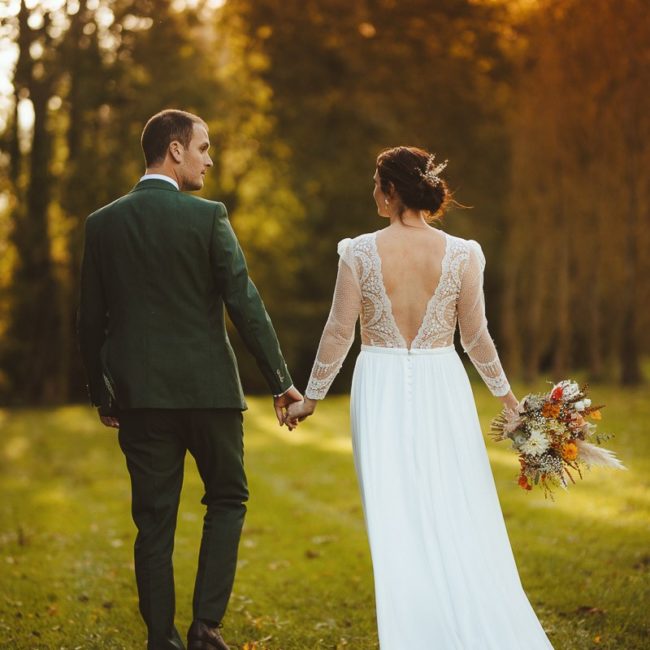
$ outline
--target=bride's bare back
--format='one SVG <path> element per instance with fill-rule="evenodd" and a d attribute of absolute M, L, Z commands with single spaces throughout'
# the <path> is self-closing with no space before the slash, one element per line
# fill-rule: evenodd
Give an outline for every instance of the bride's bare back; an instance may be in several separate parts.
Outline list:
<path fill-rule="evenodd" d="M 392 312 L 397 327 L 409 349 L 416 337 L 424 320 L 427 308 L 439 285 L 442 272 L 442 264 L 446 249 L 446 237 L 442 232 L 429 227 L 408 227 L 395 224 L 378 233 L 376 237 L 377 252 L 381 261 L 382 281 L 391 304 Z"/>

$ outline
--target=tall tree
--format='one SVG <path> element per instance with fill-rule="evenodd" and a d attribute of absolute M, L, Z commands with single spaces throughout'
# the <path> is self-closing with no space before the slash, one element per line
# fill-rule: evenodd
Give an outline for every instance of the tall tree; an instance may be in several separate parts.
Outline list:
<path fill-rule="evenodd" d="M 634 384 L 641 381 L 640 360 L 650 343 L 641 334 L 648 329 L 647 310 L 640 309 L 649 290 L 646 256 L 641 253 L 648 244 L 648 181 L 640 170 L 649 163 L 650 97 L 645 89 L 650 81 L 650 19 L 639 0 L 600 0 L 591 4 L 581 0 L 559 0 L 545 3 L 522 25 L 529 44 L 520 62 L 519 85 L 512 124 L 514 158 L 513 177 L 514 210 L 511 214 L 511 228 L 516 230 L 522 214 L 533 215 L 536 227 L 518 230 L 517 244 L 525 246 L 527 240 L 549 262 L 546 267 L 533 258 L 523 259 L 509 269 L 509 286 L 514 286 L 517 277 L 528 279 L 508 302 L 510 331 L 523 333 L 529 352 L 529 376 L 551 365 L 559 376 L 577 362 L 589 368 L 592 378 L 599 378 L 617 360 L 622 383 Z M 533 300 L 537 330 L 530 331 L 511 323 L 527 312 L 526 303 Z M 541 310 L 544 286 L 551 297 L 547 310 Z M 546 339 L 539 332 L 553 333 Z"/>
<path fill-rule="evenodd" d="M 52 94 L 54 79 L 52 75 L 52 59 L 54 55 L 50 30 L 51 14 L 38 8 L 31 10 L 21 1 L 16 23 L 19 52 L 14 79 L 15 103 L 23 100 L 31 102 L 34 117 L 28 144 L 28 170 L 24 180 L 17 164 L 11 172 L 16 200 L 13 216 L 12 240 L 19 253 L 14 271 L 10 295 L 12 319 L 3 343 L 2 355 L 5 366 L 9 369 L 8 380 L 10 388 L 20 402 L 52 402 L 63 398 L 59 379 L 60 355 L 58 344 L 61 334 L 60 293 L 51 258 L 48 216 L 51 197 L 50 159 L 52 150 L 48 103 Z M 13 149 L 19 163 L 20 156 L 15 145 Z M 17 119 L 13 127 L 17 136 Z"/>

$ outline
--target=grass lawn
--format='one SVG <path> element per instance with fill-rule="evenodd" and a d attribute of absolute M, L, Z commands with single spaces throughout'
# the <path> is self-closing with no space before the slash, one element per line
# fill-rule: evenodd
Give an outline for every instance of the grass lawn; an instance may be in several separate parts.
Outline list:
<path fill-rule="evenodd" d="M 101 427 L 93 411 L 83 406 L 44 410 L 0 410 L 0 648 L 21 649 L 144 648 L 144 628 L 139 617 L 132 566 L 133 526 L 130 517 L 130 487 L 115 432 Z M 241 549 L 238 574 L 223 636 L 238 650 L 377 649 L 371 569 L 348 433 L 348 399 L 330 396 L 314 417 L 293 433 L 277 426 L 268 399 L 252 398 L 246 417 L 246 449 L 251 498 Z M 596 470 L 551 503 L 540 492 L 526 493 L 516 486 L 517 460 L 505 444 L 486 441 L 510 537 L 525 588 L 556 650 L 598 648 L 634 650 L 648 647 L 650 545 L 650 401 L 645 388 L 631 391 L 604 385 L 591 390 L 595 402 L 607 401 L 600 429 L 618 433 L 609 444 L 630 468 L 627 472 Z M 191 620 L 191 594 L 202 518 L 201 487 L 192 459 L 188 462 L 176 541 L 177 623 L 183 635 Z M 500 404 L 477 383 L 474 388 L 485 432 Z"/>

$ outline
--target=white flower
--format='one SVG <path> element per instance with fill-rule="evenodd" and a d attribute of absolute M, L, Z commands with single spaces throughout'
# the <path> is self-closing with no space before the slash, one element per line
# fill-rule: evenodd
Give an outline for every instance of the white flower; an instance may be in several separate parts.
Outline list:
<path fill-rule="evenodd" d="M 574 406 L 577 411 L 583 411 L 586 407 L 585 401 L 584 399 L 578 401 L 574 403 Z"/>
<path fill-rule="evenodd" d="M 519 449 L 524 442 L 526 442 L 527 438 L 526 438 L 525 434 L 519 432 L 515 432 L 514 436 L 511 436 L 513 440 L 513 446 L 517 449 Z"/>
<path fill-rule="evenodd" d="M 524 410 L 528 409 L 533 410 L 537 409 L 542 407 L 545 400 L 542 395 L 536 395 L 532 394 L 525 397 L 522 401 L 524 406 Z"/>
<path fill-rule="evenodd" d="M 584 403 L 585 407 L 590 407 L 592 403 L 591 399 L 587 398 L 585 398 L 582 400 Z"/>
<path fill-rule="evenodd" d="M 525 454 L 531 456 L 537 456 L 542 454 L 549 448 L 550 444 L 544 433 L 541 429 L 532 429 L 528 438 L 520 446 L 520 450 Z"/>
<path fill-rule="evenodd" d="M 559 382 L 554 386 L 552 390 L 561 387 L 562 389 L 562 400 L 567 401 L 579 395 L 581 391 L 579 386 L 577 383 L 570 380 L 564 380 Z"/>

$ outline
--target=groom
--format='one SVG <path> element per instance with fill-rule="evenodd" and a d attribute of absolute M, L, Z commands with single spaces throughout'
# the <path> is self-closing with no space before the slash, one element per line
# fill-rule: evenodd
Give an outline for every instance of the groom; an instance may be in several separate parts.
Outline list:
<path fill-rule="evenodd" d="M 248 492 L 243 463 L 242 411 L 246 408 L 235 358 L 225 328 L 224 305 L 272 391 L 277 418 L 282 424 L 287 406 L 303 396 L 294 388 L 269 316 L 247 270 L 246 262 L 222 203 L 204 200 L 182 192 L 202 189 L 205 173 L 212 167 L 207 126 L 199 117 L 179 110 L 165 110 L 148 120 L 141 139 L 147 171 L 130 193 L 93 213 L 86 221 L 79 315 L 80 348 L 87 374 L 90 397 L 104 425 L 119 428 L 119 443 L 125 455 L 132 486 L 132 515 L 138 531 L 135 543 L 135 569 L 140 611 L 148 628 L 148 650 L 184 649 L 184 645 L 174 625 L 175 600 L 172 561 L 174 536 L 186 450 L 193 455 L 206 490 L 202 502 L 206 507 L 193 600 L 193 621 L 188 633 L 189 650 L 228 650 L 218 630 L 231 593 Z"/>

